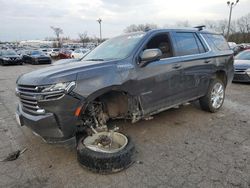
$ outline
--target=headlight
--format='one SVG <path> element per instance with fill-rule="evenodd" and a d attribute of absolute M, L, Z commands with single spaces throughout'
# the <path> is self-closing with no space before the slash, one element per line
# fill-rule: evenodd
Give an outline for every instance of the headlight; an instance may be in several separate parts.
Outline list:
<path fill-rule="evenodd" d="M 250 74 L 250 69 L 249 67 L 246 71 L 249 76 Z"/>
<path fill-rule="evenodd" d="M 46 86 L 43 87 L 42 92 L 48 92 L 59 91 L 63 91 L 70 92 L 75 86 L 76 84 L 73 80 L 72 82 L 68 82 L 60 83 L 55 84 Z"/>
<path fill-rule="evenodd" d="M 4 58 L 2 59 L 7 61 L 11 59 L 4 57 Z"/>

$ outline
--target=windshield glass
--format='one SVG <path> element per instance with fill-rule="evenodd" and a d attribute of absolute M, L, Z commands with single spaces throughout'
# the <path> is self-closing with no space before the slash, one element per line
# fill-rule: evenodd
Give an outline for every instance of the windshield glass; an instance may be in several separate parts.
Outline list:
<path fill-rule="evenodd" d="M 244 51 L 240 53 L 236 56 L 235 55 L 235 59 L 242 60 L 250 60 L 250 51 Z"/>
<path fill-rule="evenodd" d="M 42 55 L 44 53 L 41 51 L 31 51 L 31 55 Z"/>
<path fill-rule="evenodd" d="M 137 43 L 141 40 L 144 35 L 144 33 L 134 33 L 134 34 L 116 37 L 108 40 L 104 42 L 97 47 L 84 57 L 83 60 L 107 60 L 118 59 L 122 59 L 128 56 L 132 51 L 135 47 Z"/>
<path fill-rule="evenodd" d="M 13 50 L 4 50 L 6 51 L 2 51 L 2 54 L 6 56 L 13 55 L 17 55 L 17 53 Z"/>

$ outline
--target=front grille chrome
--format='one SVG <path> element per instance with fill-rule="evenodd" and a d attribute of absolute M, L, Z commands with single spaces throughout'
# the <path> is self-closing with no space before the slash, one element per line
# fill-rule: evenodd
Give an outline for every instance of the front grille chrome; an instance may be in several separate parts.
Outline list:
<path fill-rule="evenodd" d="M 21 106 L 23 110 L 24 111 L 28 113 L 35 114 L 35 115 L 44 114 L 45 112 L 45 110 L 39 107 L 38 102 L 38 97 L 39 93 L 38 91 L 38 87 L 34 86 L 20 85 L 18 85 L 16 89 L 16 92 L 18 96 L 20 99 Z"/>

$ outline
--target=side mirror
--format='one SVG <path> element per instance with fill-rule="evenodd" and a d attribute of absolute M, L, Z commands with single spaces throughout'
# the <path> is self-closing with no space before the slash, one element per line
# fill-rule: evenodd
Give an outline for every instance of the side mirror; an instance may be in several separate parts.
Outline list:
<path fill-rule="evenodd" d="M 153 61 L 160 59 L 160 58 L 162 55 L 162 53 L 160 49 L 154 48 L 156 49 L 148 49 L 144 50 L 140 56 L 140 66 L 142 67 Z"/>

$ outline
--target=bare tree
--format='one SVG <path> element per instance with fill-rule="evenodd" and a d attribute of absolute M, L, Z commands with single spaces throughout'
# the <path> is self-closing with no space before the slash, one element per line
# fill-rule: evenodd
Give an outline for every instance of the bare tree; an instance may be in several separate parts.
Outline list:
<path fill-rule="evenodd" d="M 59 46 L 61 46 L 60 39 L 60 35 L 63 34 L 63 30 L 61 28 L 52 26 L 50 28 L 53 30 L 56 36 L 58 43 Z"/>
<path fill-rule="evenodd" d="M 230 32 L 229 41 L 232 41 L 238 43 L 249 43 L 250 41 L 250 12 L 248 15 L 240 17 L 239 19 L 235 20 L 232 21 L 230 27 Z M 220 33 L 224 35 L 225 37 L 227 29 L 228 25 L 228 21 L 227 20 L 223 20 L 211 21 L 207 20 L 206 19 L 205 24 L 207 28 Z"/>
<path fill-rule="evenodd" d="M 217 26 L 216 31 L 224 35 L 225 36 L 226 35 L 227 25 L 227 20 L 222 20 L 218 21 L 218 22 Z"/>
<path fill-rule="evenodd" d="M 139 24 L 137 25 L 133 24 L 129 26 L 126 28 L 125 28 L 124 32 L 127 33 L 141 31 L 146 31 L 151 29 L 155 29 L 158 28 L 156 24 L 150 24 L 146 23 L 148 24 Z"/>
<path fill-rule="evenodd" d="M 217 26 L 217 22 L 216 21 L 206 20 L 205 21 L 205 25 L 207 29 L 212 30 L 216 30 Z"/>
<path fill-rule="evenodd" d="M 80 39 L 80 40 L 83 44 L 83 45 L 88 42 L 90 42 L 90 38 L 88 36 L 86 31 L 83 33 L 79 33 L 78 35 Z"/>

